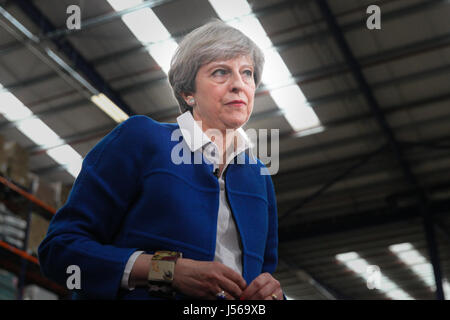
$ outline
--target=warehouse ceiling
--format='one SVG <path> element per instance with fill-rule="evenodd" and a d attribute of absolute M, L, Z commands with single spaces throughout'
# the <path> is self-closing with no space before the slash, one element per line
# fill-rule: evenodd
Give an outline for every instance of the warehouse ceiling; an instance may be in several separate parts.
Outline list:
<path fill-rule="evenodd" d="M 436 293 L 433 273 L 444 280 L 444 291 L 450 300 L 450 258 L 449 254 L 450 206 L 450 2 L 446 0 L 297 0 L 248 0 L 255 15 L 320 121 L 322 130 L 295 132 L 266 86 L 257 90 L 253 114 L 245 129 L 279 129 L 279 172 L 273 176 L 278 203 L 279 223 L 279 265 L 276 276 L 291 299 L 434 299 L 441 297 L 439 285 Z M 175 122 L 179 111 L 164 71 L 124 22 L 123 15 L 141 7 L 117 12 L 106 0 L 81 1 L 69 0 L 0 0 L 0 84 L 17 98 L 82 157 L 118 124 L 90 101 L 89 86 L 105 94 L 129 114 L 142 114 L 162 122 Z M 218 15 L 208 0 L 164 0 L 144 2 L 144 6 L 151 9 L 177 42 L 183 35 Z M 30 169 L 45 180 L 73 183 L 73 175 L 49 155 L 51 146 L 38 145 L 20 130 L 20 121 L 12 121 L 0 115 L 0 135 L 18 142 L 30 152 Z M 69 30 L 66 25 L 69 5 L 77 5 L 81 12 L 81 29 Z M 381 29 L 370 30 L 366 24 L 369 4 L 380 7 Z M 381 289 L 369 289 L 368 283 L 381 275 Z M 376 265 L 381 273 L 367 274 L 367 265 Z M 402 258 L 414 255 L 414 265 Z M 403 244 L 399 254 L 393 245 Z M 49 49 L 62 61 L 52 58 Z"/>

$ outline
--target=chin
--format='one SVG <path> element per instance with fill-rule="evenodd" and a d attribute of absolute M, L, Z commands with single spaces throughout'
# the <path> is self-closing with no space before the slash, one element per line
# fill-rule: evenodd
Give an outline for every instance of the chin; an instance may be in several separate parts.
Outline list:
<path fill-rule="evenodd" d="M 232 129 L 237 129 L 241 127 L 247 122 L 248 118 L 246 114 L 244 114 L 240 113 L 242 114 L 237 114 L 233 116 L 225 118 L 223 122 L 226 126 L 227 128 Z"/>
<path fill-rule="evenodd" d="M 243 126 L 246 122 L 247 121 L 243 120 L 239 119 L 241 120 L 227 121 L 226 124 L 227 128 L 232 129 L 237 129 Z"/>

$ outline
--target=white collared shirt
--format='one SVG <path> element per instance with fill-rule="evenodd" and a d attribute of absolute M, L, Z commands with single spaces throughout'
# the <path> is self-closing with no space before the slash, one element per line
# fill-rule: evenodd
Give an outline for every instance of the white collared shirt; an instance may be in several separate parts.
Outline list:
<path fill-rule="evenodd" d="M 234 151 L 228 152 L 226 162 L 218 179 L 220 190 L 215 254 L 214 261 L 218 261 L 229 267 L 238 273 L 242 275 L 242 250 L 238 231 L 233 216 L 226 198 L 225 185 L 225 181 L 223 178 L 223 173 L 230 162 L 234 157 L 249 148 L 251 153 L 252 143 L 241 127 L 234 131 L 236 139 L 236 145 L 232 144 Z M 186 112 L 177 117 L 177 120 L 184 140 L 192 152 L 196 152 L 200 149 L 206 159 L 214 165 L 214 170 L 218 169 L 220 163 L 217 145 L 209 139 L 195 120 L 190 112 Z M 137 251 L 130 256 L 126 265 L 122 279 L 121 287 L 130 290 L 135 289 L 128 284 L 131 271 L 135 261 L 144 251 Z M 212 147 L 215 152 L 210 152 Z"/>

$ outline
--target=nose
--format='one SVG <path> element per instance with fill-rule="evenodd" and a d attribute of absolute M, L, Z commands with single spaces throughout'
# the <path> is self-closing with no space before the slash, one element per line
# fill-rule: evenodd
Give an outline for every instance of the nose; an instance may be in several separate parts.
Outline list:
<path fill-rule="evenodd" d="M 232 93 L 233 92 L 238 92 L 242 90 L 244 86 L 244 82 L 242 78 L 242 75 L 238 72 L 240 71 L 234 71 L 233 73 L 232 71 L 232 76 L 230 84 Z"/>

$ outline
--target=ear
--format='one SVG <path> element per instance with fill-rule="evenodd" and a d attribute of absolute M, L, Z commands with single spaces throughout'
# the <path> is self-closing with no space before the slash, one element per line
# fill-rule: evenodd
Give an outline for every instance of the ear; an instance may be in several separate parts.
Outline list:
<path fill-rule="evenodd" d="M 182 94 L 181 92 L 181 95 L 187 104 L 191 106 L 192 108 L 195 104 L 195 100 L 194 97 L 192 93 L 187 93 L 183 92 Z"/>
<path fill-rule="evenodd" d="M 193 94 L 188 92 L 184 92 L 180 94 L 186 102 L 191 98 L 193 97 Z"/>

